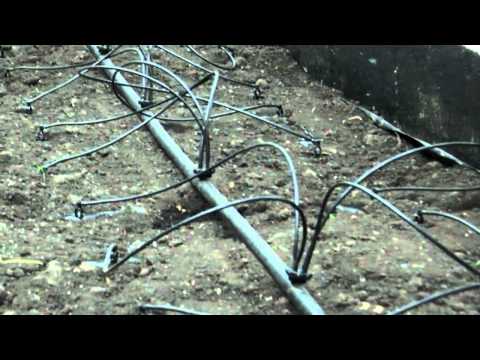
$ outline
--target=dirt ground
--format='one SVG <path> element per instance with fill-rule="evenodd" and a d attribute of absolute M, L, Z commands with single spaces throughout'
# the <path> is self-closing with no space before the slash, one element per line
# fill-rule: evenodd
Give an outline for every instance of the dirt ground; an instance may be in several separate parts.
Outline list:
<path fill-rule="evenodd" d="M 0 314 L 139 314 L 138 305 L 166 303 L 213 314 L 297 314 L 260 264 L 220 221 L 213 218 L 182 228 L 151 247 L 107 277 L 87 266 L 88 261 L 101 260 L 109 244 L 117 244 L 122 254 L 136 242 L 150 238 L 178 220 L 208 207 L 189 185 L 152 198 L 122 205 L 88 208 L 87 213 L 116 210 L 113 215 L 73 222 L 73 204 L 81 200 L 135 194 L 164 187 L 182 179 L 182 175 L 162 152 L 147 131 L 139 131 L 120 143 L 89 157 L 61 164 L 42 176 L 35 169 L 38 164 L 103 143 L 138 123 L 136 116 L 102 125 L 50 129 L 46 142 L 36 141 L 37 125 L 65 120 L 76 121 L 106 117 L 127 111 L 107 86 L 83 79 L 35 103 L 33 115 L 16 112 L 22 99 L 34 96 L 74 74 L 75 70 L 54 71 L 15 71 L 0 80 Z M 322 139 L 323 154 L 317 157 L 295 137 L 237 115 L 215 120 L 212 129 L 213 162 L 237 150 L 260 141 L 273 141 L 285 147 L 293 156 L 299 175 L 303 207 L 312 228 L 326 189 L 340 181 L 353 180 L 375 164 L 410 147 L 391 135 L 377 128 L 337 91 L 310 80 L 306 71 L 298 66 L 283 48 L 268 46 L 232 46 L 236 51 L 241 67 L 228 74 L 236 79 L 254 81 L 265 79 L 268 85 L 264 100 L 255 100 L 248 88 L 221 82 L 218 98 L 227 103 L 244 106 L 262 103 L 282 104 L 288 117 L 274 116 L 274 120 L 299 130 L 302 125 Z M 311 268 L 313 275 L 307 286 L 328 314 L 384 314 L 395 307 L 434 292 L 474 281 L 473 276 L 458 266 L 382 207 L 360 194 L 355 194 L 343 204 L 362 210 L 355 213 L 339 212 L 328 224 L 314 256 Z M 292 196 L 285 162 L 272 151 L 252 152 L 220 168 L 211 179 L 230 200 L 265 194 Z M 400 162 L 380 173 L 366 183 L 370 186 L 456 186 L 475 183 L 475 179 L 462 169 L 445 167 L 437 162 L 418 156 Z M 291 213 L 282 205 L 256 206 L 241 209 L 243 213 L 285 261 L 290 262 L 291 242 Z M 419 209 L 450 210 L 476 224 L 480 224 L 480 213 L 475 204 L 462 208 L 459 194 L 398 192 L 383 195 L 410 215 Z M 83 46 L 26 46 L 14 46 L 0 65 L 47 65 L 77 63 L 91 58 Z M 427 226 L 439 239 L 459 256 L 473 264 L 480 260 L 479 239 L 474 234 L 447 220 L 427 218 Z M 477 293 L 471 291 L 415 310 L 411 314 L 477 314 L 480 309 Z M 165 126 L 188 155 L 195 160 L 198 141 L 195 125 Z M 155 59 L 191 79 L 198 79 L 201 74 L 182 63 L 160 52 L 155 52 Z M 185 110 L 178 106 L 172 115 L 185 116 Z M 204 47 L 205 52 L 213 57 L 216 47 Z"/>

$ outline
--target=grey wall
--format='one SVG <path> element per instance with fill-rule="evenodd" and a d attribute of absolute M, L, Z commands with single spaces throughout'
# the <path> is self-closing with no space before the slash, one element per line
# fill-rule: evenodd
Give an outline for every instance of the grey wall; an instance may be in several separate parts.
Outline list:
<path fill-rule="evenodd" d="M 293 56 L 316 80 L 323 80 L 326 85 L 342 90 L 347 98 L 358 100 L 365 106 L 375 106 L 386 119 L 397 124 L 404 130 L 417 137 L 433 142 L 463 140 L 480 142 L 480 123 L 477 119 L 480 113 L 480 103 L 477 98 L 480 93 L 480 56 L 462 46 L 452 45 L 413 45 L 409 46 L 369 45 L 287 45 Z M 454 151 L 453 152 L 480 167 L 479 151 Z"/>

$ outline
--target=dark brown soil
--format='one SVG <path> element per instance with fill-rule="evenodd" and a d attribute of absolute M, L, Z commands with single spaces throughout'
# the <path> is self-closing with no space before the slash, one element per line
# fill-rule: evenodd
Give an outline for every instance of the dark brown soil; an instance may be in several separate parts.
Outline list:
<path fill-rule="evenodd" d="M 6 91 L 0 102 L 0 314 L 136 314 L 140 303 L 165 303 L 215 314 L 296 314 L 295 310 L 255 258 L 215 217 L 182 228 L 146 250 L 107 278 L 87 266 L 86 261 L 102 259 L 108 246 L 115 243 L 123 254 L 135 242 L 148 239 L 173 223 L 208 207 L 189 184 L 156 197 L 132 203 L 86 210 L 91 212 L 117 210 L 116 215 L 78 222 L 68 220 L 77 201 L 140 193 L 164 187 L 182 179 L 182 175 L 159 149 L 149 132 L 140 131 L 99 154 L 58 165 L 44 177 L 35 170 L 35 165 L 103 143 L 139 122 L 133 117 L 103 125 L 51 129 L 46 142 L 35 141 L 37 125 L 68 119 L 73 121 L 106 117 L 126 111 L 107 86 L 83 79 L 37 102 L 32 116 L 16 112 L 21 100 L 46 90 L 73 74 L 75 70 L 59 71 L 18 71 L 0 80 Z M 294 137 L 236 115 L 214 121 L 212 132 L 213 162 L 243 147 L 262 141 L 273 141 L 285 147 L 293 155 L 299 175 L 303 205 L 312 227 L 327 189 L 339 181 L 354 179 L 376 163 L 410 147 L 373 125 L 336 91 L 311 81 L 282 48 L 267 46 L 234 46 L 243 66 L 230 74 L 234 78 L 253 81 L 264 79 L 269 83 L 264 103 L 282 104 L 290 118 L 273 118 L 296 129 L 301 125 L 322 138 L 323 154 L 317 158 Z M 382 314 L 412 300 L 443 289 L 473 282 L 472 276 L 446 257 L 384 208 L 358 193 L 343 204 L 363 210 L 355 214 L 340 212 L 329 221 L 310 268 L 314 276 L 307 287 L 329 314 Z M 287 167 L 281 158 L 269 151 L 256 151 L 223 166 L 211 179 L 230 200 L 265 194 L 291 196 Z M 476 182 L 470 174 L 459 168 L 448 168 L 422 157 L 415 157 L 400 162 L 375 176 L 367 186 L 457 186 Z M 289 210 L 280 205 L 256 206 L 243 209 L 244 214 L 286 262 L 290 262 L 291 242 L 291 222 Z M 396 206 L 410 214 L 419 209 L 455 210 L 455 214 L 479 224 L 480 214 L 475 202 L 462 209 L 459 194 L 398 192 L 385 194 Z M 87 61 L 89 54 L 83 46 L 15 46 L 2 63 L 38 65 Z M 451 221 L 428 218 L 429 230 L 458 255 L 475 265 L 480 258 L 477 236 Z M 476 314 L 480 309 L 477 293 L 471 292 L 450 298 L 414 311 L 420 314 Z M 166 126 L 191 159 L 196 159 L 198 136 L 193 125 Z M 221 83 L 218 98 L 225 102 L 242 106 L 259 104 L 244 87 Z M 155 59 L 186 76 L 199 77 L 197 73 L 178 61 L 158 52 Z M 171 114 L 182 116 L 185 110 L 178 108 Z M 206 47 L 207 54 L 215 52 L 215 47 Z"/>

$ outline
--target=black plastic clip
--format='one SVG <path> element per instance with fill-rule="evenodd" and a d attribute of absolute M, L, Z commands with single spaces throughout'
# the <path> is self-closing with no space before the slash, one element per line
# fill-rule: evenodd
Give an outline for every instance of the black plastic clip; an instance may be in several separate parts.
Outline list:
<path fill-rule="evenodd" d="M 98 48 L 99 51 L 101 55 L 105 55 L 109 53 L 111 50 L 110 46 L 108 45 L 100 45 Z"/>
<path fill-rule="evenodd" d="M 300 274 L 291 270 L 287 270 L 287 274 L 292 284 L 297 285 L 302 285 L 307 283 L 313 276 L 312 274 L 304 274 L 302 273 Z"/>
<path fill-rule="evenodd" d="M 277 114 L 279 117 L 283 117 L 285 114 L 284 110 L 282 105 L 278 105 L 277 108 Z"/>
<path fill-rule="evenodd" d="M 19 106 L 18 111 L 19 112 L 31 115 L 32 113 L 33 115 L 33 108 L 31 104 L 32 103 L 26 102 Z"/>
<path fill-rule="evenodd" d="M 253 94 L 254 99 L 256 100 L 260 100 L 265 98 L 263 91 L 257 86 L 254 91 Z"/>
<path fill-rule="evenodd" d="M 45 141 L 47 140 L 47 136 L 44 127 L 40 126 L 36 135 L 36 140 L 39 141 Z"/>
<path fill-rule="evenodd" d="M 75 203 L 74 213 L 75 217 L 81 220 L 84 216 L 84 211 L 83 206 L 81 202 L 80 202 L 76 204 Z"/>
<path fill-rule="evenodd" d="M 218 47 L 221 49 L 223 49 L 227 51 L 231 54 L 232 57 L 235 57 L 236 55 L 235 49 L 232 48 L 224 45 L 219 45 Z"/>
<path fill-rule="evenodd" d="M 311 142 L 313 144 L 314 148 L 314 154 L 316 157 L 320 157 L 322 153 L 321 142 L 321 140 L 319 139 L 312 139 Z"/>
<path fill-rule="evenodd" d="M 419 210 L 414 216 L 414 221 L 418 223 L 419 224 L 423 224 L 425 223 L 425 219 L 422 212 Z"/>
<path fill-rule="evenodd" d="M 214 169 L 195 169 L 194 172 L 196 174 L 201 174 L 197 177 L 201 180 L 207 180 L 211 178 L 215 172 Z"/>
<path fill-rule="evenodd" d="M 141 100 L 140 99 L 138 103 L 142 108 L 143 109 L 144 109 L 153 105 L 153 102 L 148 100 L 142 99 Z"/>
<path fill-rule="evenodd" d="M 118 245 L 114 244 L 110 244 L 112 245 L 109 245 L 106 251 L 104 261 L 104 268 L 107 269 L 111 266 L 117 264 L 119 259 Z"/>

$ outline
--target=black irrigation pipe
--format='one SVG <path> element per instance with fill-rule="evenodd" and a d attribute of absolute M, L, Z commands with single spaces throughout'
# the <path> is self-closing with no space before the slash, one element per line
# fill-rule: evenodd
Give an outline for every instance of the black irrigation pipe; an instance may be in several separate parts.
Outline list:
<path fill-rule="evenodd" d="M 40 166 L 41 171 L 45 172 L 49 169 L 62 163 L 83 157 L 87 156 L 111 146 L 121 141 L 127 137 L 140 129 L 144 127 L 150 122 L 173 106 L 178 101 L 181 99 L 181 96 L 175 93 L 176 99 L 167 99 L 168 103 L 159 111 L 149 117 L 141 123 L 106 143 L 73 155 L 68 156 L 45 163 Z M 193 86 L 194 87 L 201 85 L 202 80 Z"/>
<path fill-rule="evenodd" d="M 161 45 L 155 45 L 155 48 L 159 49 L 174 57 L 183 61 L 189 64 L 194 67 L 204 71 L 208 73 L 213 73 L 213 71 L 182 56 L 172 50 L 169 49 Z M 254 83 L 246 82 L 230 78 L 226 76 L 221 74 L 220 78 L 228 82 L 256 89 L 256 91 L 260 91 L 258 86 Z"/>
<path fill-rule="evenodd" d="M 171 226 L 171 227 L 146 241 L 142 242 L 140 246 L 127 254 L 110 267 L 104 271 L 107 274 L 111 273 L 126 262 L 149 246 L 171 233 L 181 228 L 204 218 L 223 211 L 224 210 L 242 205 L 260 202 L 278 202 L 286 204 L 292 207 L 300 216 L 302 231 L 302 244 L 306 244 L 307 239 L 308 225 L 305 215 L 300 207 L 291 200 L 275 196 L 258 196 L 255 197 L 233 201 L 202 211 Z M 297 272 L 293 269 L 288 269 L 289 274 L 296 274 Z M 301 249 L 302 252 L 305 249 Z"/>
<path fill-rule="evenodd" d="M 449 142 L 437 144 L 422 146 L 423 147 L 408 150 L 404 152 L 393 156 L 381 162 L 365 172 L 353 182 L 359 185 L 379 171 L 396 162 L 403 159 L 428 150 L 440 148 L 457 146 L 474 147 L 480 147 L 480 144 L 469 142 Z M 333 206 L 335 209 L 354 189 L 353 187 L 349 187 L 339 195 Z M 318 236 L 326 222 L 329 218 L 318 218 L 318 222 L 316 226 L 318 232 L 314 236 Z M 467 165 L 466 166 L 467 169 L 475 171 L 478 174 L 477 170 Z"/>
<path fill-rule="evenodd" d="M 363 107 L 357 105 L 357 108 L 371 118 L 374 124 L 379 127 L 385 130 L 398 135 L 406 140 L 414 146 L 419 147 L 423 147 L 431 145 L 431 144 L 425 141 L 412 136 L 406 133 L 398 128 L 394 126 L 382 117 L 377 115 Z M 441 149 L 435 148 L 428 148 L 428 151 L 425 151 L 425 155 L 426 154 L 448 166 L 454 165 L 455 164 L 468 167 L 473 169 L 478 172 L 479 170 L 472 166 L 460 160 L 451 154 Z"/>
<path fill-rule="evenodd" d="M 108 199 L 87 201 L 81 201 L 75 204 L 74 213 L 77 218 L 83 218 L 85 207 L 109 204 L 116 204 L 131 201 L 136 201 L 155 196 L 179 187 L 191 182 L 195 179 L 200 178 L 206 173 L 210 173 L 219 167 L 239 156 L 247 153 L 253 150 L 268 147 L 272 148 L 281 153 L 286 161 L 291 179 L 292 185 L 292 201 L 298 206 L 300 206 L 300 189 L 295 167 L 292 159 L 286 150 L 280 145 L 273 143 L 263 143 L 249 146 L 234 153 L 221 160 L 209 168 L 190 177 L 174 184 L 155 191 L 142 194 Z M 297 270 L 301 254 L 298 249 L 299 237 L 299 214 L 295 211 L 294 226 L 294 241 L 292 254 L 293 262 L 293 270 Z M 301 244 L 301 248 L 305 249 L 305 244 Z"/>
<path fill-rule="evenodd" d="M 86 62 L 77 64 L 63 65 L 41 66 L 16 66 L 4 69 L 8 72 L 21 71 L 55 71 L 83 67 L 87 67 L 95 63 L 95 61 L 88 61 L 90 62 Z"/>
<path fill-rule="evenodd" d="M 210 60 L 204 56 L 198 51 L 190 45 L 186 45 L 187 49 L 188 49 L 204 61 L 220 69 L 224 70 L 228 70 L 230 71 L 235 69 L 237 64 L 235 58 L 232 54 L 227 48 L 223 46 L 219 46 L 219 48 L 223 50 L 226 54 L 232 64 L 231 66 L 227 66 L 220 64 L 218 64 Z"/>
<path fill-rule="evenodd" d="M 213 78 L 210 93 L 209 101 L 204 111 L 204 116 L 203 120 L 204 126 L 204 134 L 202 137 L 201 147 L 200 147 L 198 172 L 210 167 L 211 154 L 209 126 L 211 113 L 217 90 L 219 77 L 219 73 L 215 71 Z"/>
<path fill-rule="evenodd" d="M 248 111 L 266 108 L 276 108 L 279 116 L 283 115 L 283 105 L 260 104 L 258 105 L 253 105 L 241 108 L 242 111 Z M 167 91 L 152 87 L 147 87 L 140 85 L 130 84 L 130 87 L 144 91 L 145 90 L 164 94 L 169 92 Z M 83 73 L 81 76 L 87 79 L 111 85 L 113 81 L 100 78 Z M 173 119 L 168 117 L 164 117 L 159 120 L 165 121 L 180 122 L 190 122 L 197 120 L 194 118 L 185 118 Z M 225 112 L 211 115 L 210 119 L 214 119 L 226 116 L 233 115 L 239 112 L 235 110 L 231 110 Z M 196 98 L 202 102 L 208 102 L 205 98 Z M 118 86 L 126 86 L 115 83 L 112 85 Z M 142 113 L 142 115 L 150 115 L 147 113 Z M 251 116 L 250 112 L 247 116 Z M 258 116 L 256 113 L 252 115 Z M 141 110 L 146 111 L 146 108 Z M 217 106 L 216 102 L 213 104 Z"/>
<path fill-rule="evenodd" d="M 88 70 L 104 70 L 112 80 L 106 82 L 110 83 L 115 94 L 123 103 L 132 109 L 132 113 L 95 121 L 72 123 L 58 123 L 40 126 L 41 131 L 51 127 L 73 125 L 86 125 L 117 120 L 135 114 L 145 116 L 145 111 L 171 100 L 159 113 L 152 115 L 146 120 L 118 138 L 95 149 L 91 153 L 112 145 L 142 127 L 148 125 L 156 118 L 174 121 L 160 116 L 179 100 L 185 104 L 195 118 L 176 121 L 197 121 L 203 133 L 199 157 L 199 167 L 196 174 L 176 184 L 155 192 L 117 199 L 83 203 L 79 203 L 80 209 L 86 205 L 127 201 L 152 196 L 195 180 L 201 179 L 204 175 L 237 155 L 257 147 L 277 144 L 259 144 L 240 151 L 210 167 L 210 152 L 208 126 L 212 118 L 238 113 L 252 117 L 318 145 L 318 139 L 308 138 L 249 112 L 253 107 L 241 109 L 215 101 L 215 94 L 221 74 L 204 69 L 214 76 L 209 99 L 196 97 L 191 91 L 198 83 L 191 88 L 168 69 L 150 61 L 150 52 L 143 50 L 141 46 L 133 50 L 137 52 L 141 60 L 129 62 L 120 67 L 98 65 L 109 58 L 122 46 L 118 46 L 102 57 L 91 48 L 99 61 L 67 66 L 58 66 L 57 69 L 80 67 L 92 64 L 67 81 L 27 102 L 31 110 L 31 103 L 71 83 L 81 76 L 95 80 L 99 79 L 85 75 Z M 329 189 L 325 197 L 317 221 L 317 226 L 299 273 L 298 268 L 306 247 L 307 237 L 307 225 L 305 216 L 299 206 L 299 192 L 292 160 L 283 148 L 276 146 L 285 155 L 294 179 L 293 184 L 294 200 L 266 196 L 239 200 L 218 205 L 195 215 L 176 224 L 130 253 L 105 272 L 111 272 L 149 245 L 182 226 L 214 213 L 221 212 L 241 204 L 259 201 L 276 201 L 289 204 L 294 208 L 295 220 L 295 234 L 293 254 L 294 263 L 293 270 L 287 268 L 288 279 L 293 283 L 304 283 L 309 278 L 308 269 L 322 229 L 332 214 L 344 199 L 355 189 L 361 191 L 380 203 L 399 217 L 452 259 L 474 274 L 480 276 L 480 272 L 456 256 L 392 204 L 377 194 L 377 192 L 400 191 L 472 191 L 480 189 L 475 187 L 463 188 L 401 187 L 372 190 L 359 184 L 387 165 L 418 152 L 431 152 L 446 164 L 456 163 L 473 170 L 478 173 L 477 169 L 461 161 L 438 148 L 452 146 L 479 146 L 479 144 L 459 142 L 432 145 L 412 137 L 404 133 L 376 115 L 360 107 L 360 109 L 369 115 L 377 126 L 398 134 L 415 144 L 424 146 L 397 155 L 372 168 L 354 182 L 342 182 Z M 396 314 L 405 312 L 422 305 L 456 293 L 478 288 L 480 284 L 473 284 L 435 294 L 424 299 L 407 305 L 391 313 Z M 168 74 L 184 88 L 183 94 L 179 95 L 168 86 L 149 75 L 150 66 L 156 68 Z M 305 290 L 293 297 L 293 302 L 307 313 L 311 313 L 312 309 L 319 314 L 324 312 Z M 415 220 L 422 224 L 424 215 L 441 216 L 461 223 L 480 235 L 480 230 L 473 225 L 455 216 L 441 212 L 420 210 Z M 283 277 L 275 276 L 271 262 L 276 257 L 275 253 L 265 260 L 249 247 L 284 290 L 291 287 L 282 283 Z M 122 87 L 130 89 L 139 88 L 143 90 L 143 101 L 148 104 L 133 104 L 127 90 Z M 174 94 L 175 99 L 171 98 L 156 104 L 152 103 L 152 91 Z M 128 84 L 120 73 L 134 74 L 142 78 L 142 85 L 138 86 Z M 333 207 L 327 210 L 328 201 L 338 187 L 349 187 L 340 196 Z M 186 95 L 193 101 L 201 116 L 201 121 L 183 98 Z M 213 105 L 224 107 L 232 111 L 211 116 Z M 59 163 L 85 155 L 78 154 L 72 157 L 43 165 L 44 170 Z M 303 234 L 299 253 L 298 242 L 299 218 L 302 222 Z M 141 73 L 125 68 L 131 65 L 140 65 Z M 218 67 L 189 46 L 193 53 L 211 64 Z M 154 83 L 167 90 L 160 90 L 150 86 Z M 40 70 L 43 68 L 24 67 L 23 70 Z M 228 51 L 224 49 L 232 60 L 235 66 L 235 59 Z M 208 103 L 203 110 L 198 101 Z M 159 310 L 162 306 L 144 306 Z M 44 67 L 44 70 L 54 70 L 54 67 Z M 171 311 L 179 310 L 170 306 Z M 121 81 L 115 81 L 118 75 Z M 207 80 L 203 79 L 199 83 L 203 83 Z M 255 108 L 265 107 L 261 105 Z"/>
<path fill-rule="evenodd" d="M 163 101 L 158 103 L 150 105 L 138 111 L 132 111 L 128 113 L 124 114 L 116 115 L 111 117 L 100 119 L 84 121 L 70 122 L 59 122 L 47 124 L 42 124 L 38 125 L 38 129 L 37 140 L 46 140 L 46 135 L 45 131 L 52 128 L 68 126 L 87 126 L 107 123 L 119 120 L 136 115 L 141 112 L 145 110 L 150 110 L 164 103 Z M 158 116 L 155 118 L 159 119 L 162 117 Z"/>
<path fill-rule="evenodd" d="M 59 159 L 44 163 L 40 166 L 41 172 L 46 172 L 50 168 L 58 165 L 62 163 L 83 157 L 87 156 L 111 146 L 119 142 L 127 137 L 145 126 L 151 121 L 166 111 L 171 107 L 178 101 L 184 101 L 181 94 L 176 93 L 172 91 L 174 96 L 166 100 L 162 103 L 168 103 L 161 110 L 150 116 L 143 122 L 139 124 L 108 142 L 90 149 L 84 151 L 77 154 L 64 157 Z M 208 80 L 209 75 L 192 86 L 192 90 L 193 89 L 201 85 Z M 203 124 L 199 121 L 200 130 L 201 130 L 203 135 Z M 187 88 L 184 92 L 191 91 Z"/>
<path fill-rule="evenodd" d="M 480 283 L 475 283 L 473 284 L 467 285 L 443 291 L 429 296 L 417 301 L 412 302 L 395 310 L 388 313 L 388 315 L 400 315 L 415 309 L 419 307 L 436 301 L 444 298 L 465 292 L 480 289 Z"/>
<path fill-rule="evenodd" d="M 243 216 L 235 209 L 230 207 L 219 212 L 222 216 L 232 227 L 236 231 L 247 247 L 262 264 L 296 308 L 302 313 L 307 314 L 323 315 L 324 311 L 303 285 L 305 279 L 297 278 L 291 269 L 287 266 Z M 152 134 L 162 148 L 187 178 L 195 174 L 195 167 L 193 163 L 160 124 L 156 119 L 147 124 Z M 220 193 L 213 183 L 207 180 L 200 181 L 196 178 L 192 183 L 208 202 L 215 206 L 224 206 L 230 202 Z M 118 79 L 119 84 L 118 89 L 133 108 L 139 109 L 139 95 L 132 89 L 122 85 L 128 85 L 127 81 L 120 75 Z M 101 57 L 98 48 L 90 44 L 89 49 L 97 59 Z M 114 73 L 112 70 L 105 69 L 106 76 L 111 79 Z M 107 59 L 103 63 L 108 66 L 113 66 L 112 62 Z"/>
<path fill-rule="evenodd" d="M 455 254 L 433 237 L 428 231 L 407 216 L 390 202 L 368 188 L 361 185 L 356 182 L 342 182 L 331 187 L 325 196 L 318 217 L 314 233 L 311 239 L 310 246 L 306 253 L 304 262 L 301 268 L 301 274 L 307 274 L 309 266 L 319 238 L 321 230 L 322 219 L 326 222 L 339 204 L 337 203 L 327 211 L 327 205 L 330 198 L 335 190 L 340 187 L 347 187 L 350 189 L 356 189 L 364 193 L 381 204 L 413 228 L 426 239 L 446 255 L 473 274 L 480 277 L 480 271 L 455 255 Z"/>
<path fill-rule="evenodd" d="M 173 312 L 182 314 L 187 315 L 198 315 L 196 316 L 203 315 L 210 315 L 210 314 L 193 310 L 176 307 L 169 304 L 153 305 L 148 304 L 144 304 L 139 306 L 139 310 L 143 312 L 162 312 L 160 313 L 169 312 Z"/>
<path fill-rule="evenodd" d="M 80 78 L 81 74 L 88 71 L 95 65 L 100 63 L 104 60 L 108 58 L 116 51 L 121 47 L 121 44 L 110 51 L 105 55 L 98 59 L 90 66 L 82 70 L 78 73 L 72 77 L 65 81 L 46 91 L 30 99 L 25 99 L 24 102 L 28 107 L 30 113 L 32 110 L 32 104 L 46 96 L 63 88 L 67 86 L 75 81 Z"/>
<path fill-rule="evenodd" d="M 286 132 L 292 135 L 310 142 L 320 149 L 320 140 L 309 135 L 305 134 L 301 134 L 291 129 L 278 124 L 263 117 L 259 116 L 244 109 L 232 106 L 218 101 L 214 101 L 213 105 L 222 107 L 264 123 L 279 130 Z M 138 61 L 134 61 L 124 65 L 121 67 L 114 67 L 119 71 L 127 72 L 153 81 L 153 78 L 140 73 L 125 69 L 124 67 L 134 64 L 145 64 L 156 68 L 168 73 L 172 77 L 179 82 L 185 87 L 185 83 L 168 69 L 154 62 Z M 187 96 L 192 99 L 199 110 L 201 111 L 197 101 L 199 100 L 208 104 L 210 100 L 202 97 L 195 97 L 192 93 L 188 93 Z M 109 81 L 92 77 L 82 74 L 84 76 L 90 79 L 98 80 L 103 82 L 107 82 L 111 84 L 117 86 L 114 78 Z M 101 66 L 92 66 L 92 68 L 99 69 L 104 68 Z M 117 93 L 115 93 L 126 106 L 125 101 L 120 98 Z M 279 112 L 283 112 L 283 108 L 279 108 Z M 215 72 L 209 72 L 212 76 Z"/>
<path fill-rule="evenodd" d="M 467 221 L 459 217 L 446 213 L 438 211 L 428 210 L 419 210 L 416 214 L 415 219 L 419 224 L 423 224 L 425 221 L 424 217 L 427 216 L 431 216 L 442 217 L 459 223 L 463 225 L 471 230 L 480 236 L 480 229 L 474 225 Z"/>
<path fill-rule="evenodd" d="M 92 61 L 91 65 L 86 66 L 82 69 L 76 74 L 72 77 L 61 83 L 41 93 L 35 97 L 30 99 L 26 99 L 23 101 L 26 105 L 25 106 L 25 110 L 28 114 L 33 112 L 32 104 L 45 97 L 55 92 L 68 86 L 80 78 L 84 74 L 92 69 L 99 61 Z M 121 55 L 128 52 L 136 52 L 142 59 L 142 53 L 139 49 L 135 48 L 128 48 L 119 50 L 123 45 L 119 45 L 107 53 L 108 54 L 103 55 L 103 59 L 112 58 Z M 37 70 L 30 66 L 28 69 L 23 69 L 24 67 L 21 70 Z M 48 70 L 47 67 L 42 67 L 42 70 Z M 16 69 L 20 70 L 21 69 L 17 67 Z"/>
<path fill-rule="evenodd" d="M 194 103 L 194 104 L 199 111 L 203 121 L 198 123 L 202 132 L 202 136 L 199 157 L 199 170 L 209 166 L 210 160 L 210 138 L 208 128 L 208 124 L 210 115 L 215 98 L 215 94 L 217 89 L 219 76 L 218 72 L 213 72 L 213 77 L 211 90 L 206 109 L 202 109 L 195 96 L 184 81 L 167 68 L 155 63 L 147 61 L 133 61 L 122 65 L 122 69 L 117 69 L 112 78 L 112 87 L 119 100 L 121 98 L 118 94 L 114 85 L 116 76 L 121 72 L 127 72 L 125 68 L 128 66 L 133 65 L 140 64 L 148 69 L 150 67 L 160 70 L 168 75 L 183 87 Z M 142 73 L 142 79 L 148 79 L 151 83 L 154 79 L 149 76 Z M 184 103 L 195 117 L 194 113 L 184 101 Z M 210 75 L 205 78 L 210 78 Z"/>
<path fill-rule="evenodd" d="M 37 126 L 39 131 L 37 138 L 40 140 L 45 140 L 45 130 L 57 127 L 72 126 L 85 126 L 108 123 L 114 121 L 133 116 L 156 107 L 164 101 L 145 106 L 140 110 L 132 111 L 122 114 L 112 116 L 107 118 L 83 121 L 71 122 L 59 122 L 47 124 L 41 124 Z M 195 118 L 174 118 L 162 116 L 158 116 L 155 118 L 166 123 L 170 122 L 174 123 L 191 122 L 197 121 Z M 247 107 L 242 110 L 253 110 L 263 108 L 273 108 L 282 109 L 281 105 L 254 105 L 256 106 Z M 236 114 L 235 110 L 222 113 L 214 114 L 210 116 L 210 120 L 211 120 Z"/>
<path fill-rule="evenodd" d="M 272 127 L 290 134 L 294 136 L 305 140 L 312 143 L 316 148 L 320 149 L 320 139 L 314 137 L 310 134 L 302 134 L 295 131 L 287 127 L 283 126 L 249 111 L 245 108 L 242 108 L 223 103 L 218 101 L 214 101 L 214 106 L 222 107 L 230 110 L 236 114 L 240 114 L 266 124 Z M 119 87 L 121 86 L 125 86 L 127 85 L 118 84 L 114 81 L 110 81 L 93 77 L 88 75 L 81 75 L 89 79 L 96 80 L 102 82 L 108 83 Z M 117 70 L 127 72 L 133 73 L 139 76 L 144 76 L 139 73 L 133 72 L 120 67 L 115 67 Z M 196 96 L 195 99 L 201 102 L 208 103 L 209 99 L 204 98 L 202 97 Z M 125 100 L 120 97 L 115 93 L 121 102 L 125 104 Z M 279 112 L 281 113 L 283 109 L 279 105 Z M 132 86 L 130 87 L 137 88 L 143 88 L 140 86 Z M 102 67 L 98 66 L 95 68 L 105 68 L 104 66 Z M 191 97 L 189 93 L 186 97 Z M 142 115 L 148 115 L 147 113 Z M 263 107 L 265 105 L 260 105 Z M 150 77 L 147 78 L 151 79 Z"/>
<path fill-rule="evenodd" d="M 463 192 L 478 191 L 480 190 L 480 186 L 473 186 L 471 187 L 463 187 L 465 188 L 457 187 L 436 187 L 438 188 L 432 187 L 391 187 L 376 189 L 378 188 L 372 188 L 376 193 L 389 192 L 407 191 L 426 192 Z"/>

